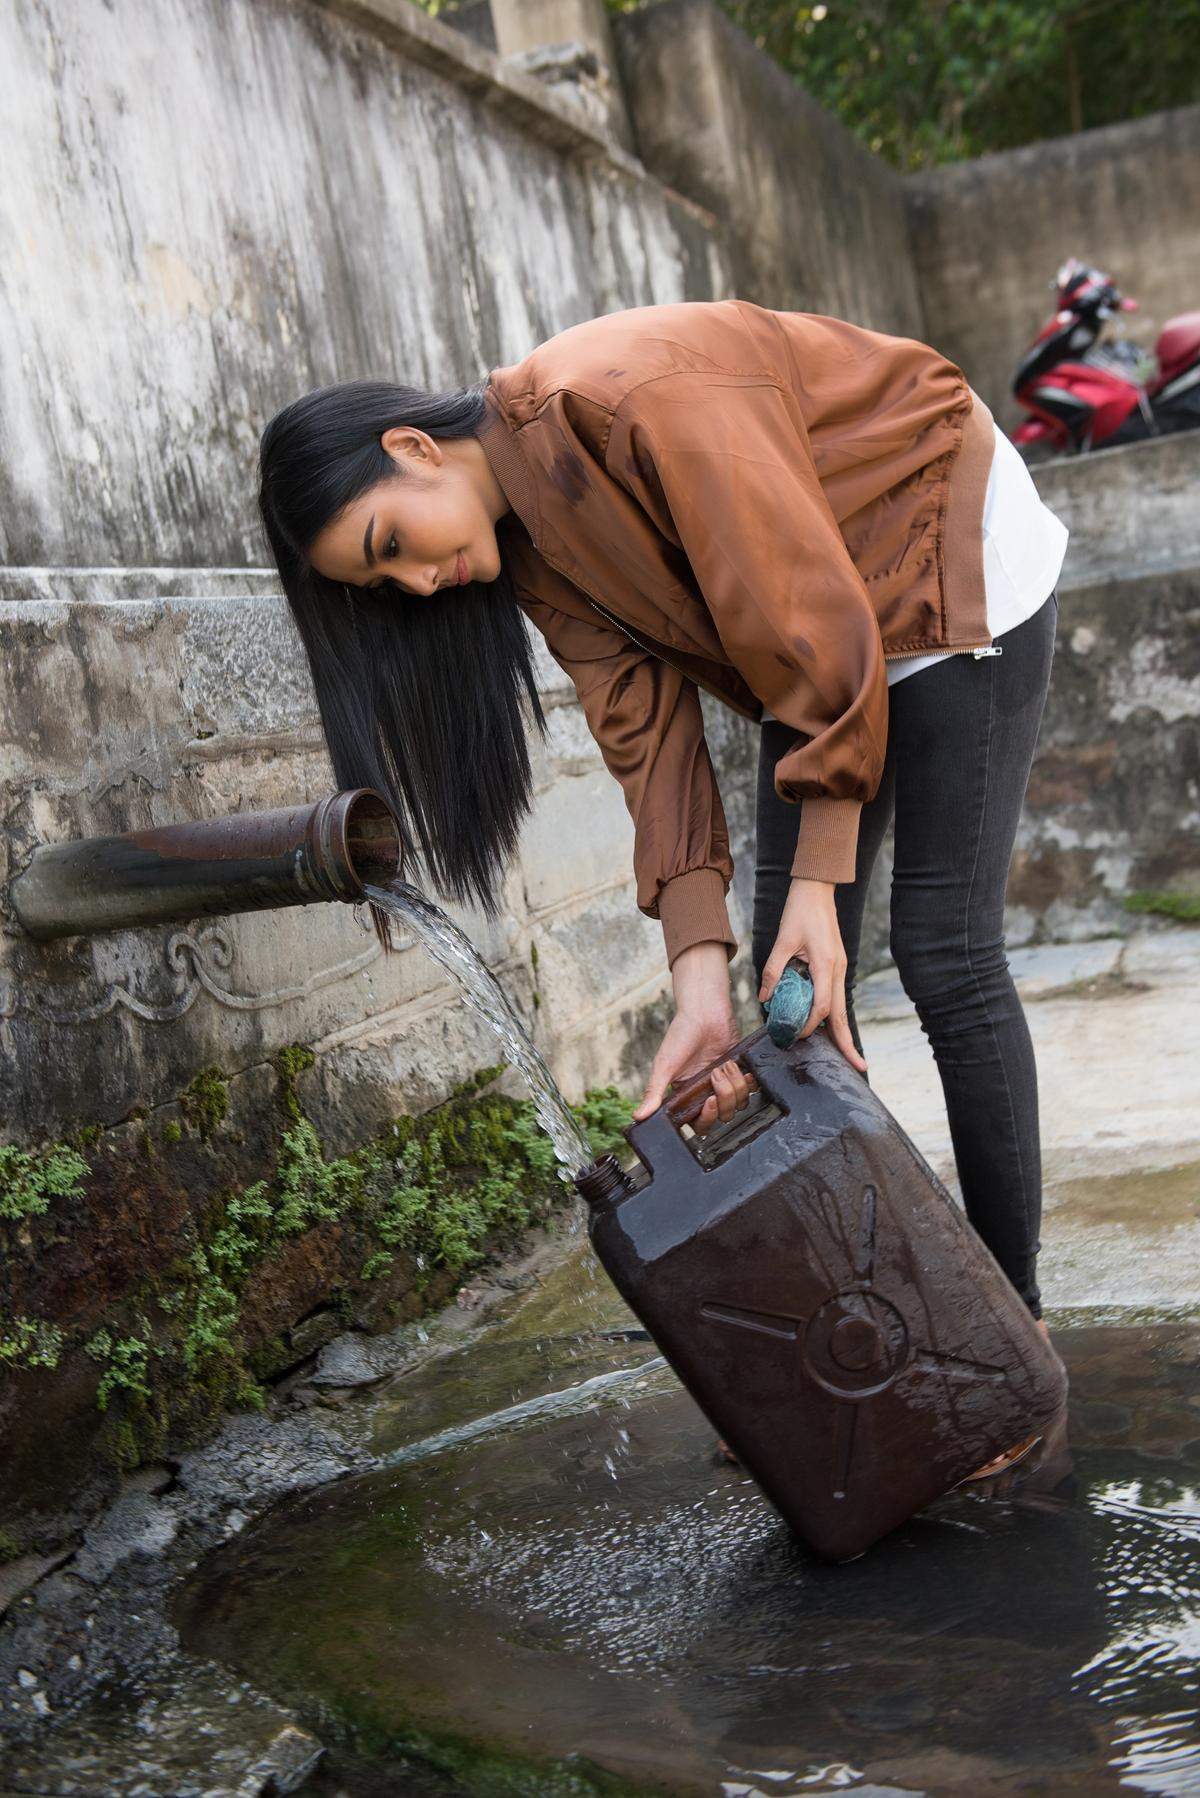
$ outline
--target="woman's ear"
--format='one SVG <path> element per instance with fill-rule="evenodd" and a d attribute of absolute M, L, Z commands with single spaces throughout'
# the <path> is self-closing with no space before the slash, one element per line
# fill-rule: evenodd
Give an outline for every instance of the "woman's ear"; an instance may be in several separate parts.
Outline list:
<path fill-rule="evenodd" d="M 403 469 L 434 469 L 441 466 L 443 454 L 440 444 L 427 434 L 414 427 L 394 426 L 385 431 L 380 438 L 381 448 Z"/>

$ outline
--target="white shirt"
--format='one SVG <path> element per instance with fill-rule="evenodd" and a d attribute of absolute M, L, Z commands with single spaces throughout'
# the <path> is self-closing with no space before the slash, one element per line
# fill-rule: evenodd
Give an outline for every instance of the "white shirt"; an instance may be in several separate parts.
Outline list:
<path fill-rule="evenodd" d="M 987 626 L 994 639 L 1032 616 L 1054 591 L 1063 564 L 1069 533 L 1062 521 L 1045 505 L 1019 452 L 998 426 L 994 426 L 995 448 L 987 486 L 983 519 L 983 549 Z M 885 663 L 888 686 L 945 658 L 945 651 L 922 656 L 904 657 Z"/>

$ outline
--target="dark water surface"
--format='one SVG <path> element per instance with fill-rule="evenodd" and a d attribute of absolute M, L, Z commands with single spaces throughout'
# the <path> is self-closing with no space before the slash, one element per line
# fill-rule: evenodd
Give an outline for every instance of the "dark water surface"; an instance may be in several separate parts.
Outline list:
<path fill-rule="evenodd" d="M 326 1734 L 343 1733 L 320 1788 L 361 1798 L 462 1794 L 464 1798 L 654 1794 L 794 1798 L 838 1791 L 985 1798 L 990 1794 L 1200 1794 L 1200 1326 L 1073 1328 L 1054 1337 L 1071 1373 L 1071 1470 L 1060 1441 L 994 1491 L 954 1495 L 849 1566 L 827 1567 L 807 1556 L 740 1470 L 716 1461 L 712 1429 L 668 1376 L 619 1377 L 587 1411 L 520 1418 L 511 1426 L 336 1486 L 282 1509 L 200 1569 L 178 1610 L 186 1646 L 237 1667 L 271 1693 L 299 1704 Z"/>

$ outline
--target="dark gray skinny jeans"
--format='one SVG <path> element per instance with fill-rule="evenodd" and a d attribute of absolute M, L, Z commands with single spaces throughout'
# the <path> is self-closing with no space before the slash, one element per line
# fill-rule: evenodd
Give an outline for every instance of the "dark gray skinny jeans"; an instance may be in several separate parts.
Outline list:
<path fill-rule="evenodd" d="M 868 882 L 890 818 L 896 815 L 891 895 L 891 949 L 904 990 L 913 1002 L 940 1073 L 966 1214 L 1036 1317 L 1042 1315 L 1036 1276 L 1042 1198 L 1037 1078 L 1032 1042 L 1005 955 L 1004 906 L 1010 861 L 1050 677 L 1058 608 L 1054 595 L 1031 618 L 997 638 L 1000 657 L 956 655 L 891 687 L 885 765 L 878 793 L 862 810 L 855 879 L 834 889 L 847 966 L 846 997 L 852 1038 L 864 1054 L 854 1013 L 853 989 Z M 796 734 L 777 720 L 762 724 L 758 780 L 753 952 L 758 979 L 773 946 L 787 893 L 797 829 L 797 806 L 776 797 L 772 771 Z"/>

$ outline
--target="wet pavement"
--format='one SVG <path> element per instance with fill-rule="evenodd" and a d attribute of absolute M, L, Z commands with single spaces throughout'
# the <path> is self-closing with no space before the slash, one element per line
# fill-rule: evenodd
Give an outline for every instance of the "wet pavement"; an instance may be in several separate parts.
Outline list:
<path fill-rule="evenodd" d="M 1055 1337 L 1072 1373 L 1072 1470 L 1058 1443 L 991 1490 L 953 1495 L 849 1566 L 827 1567 L 805 1553 L 740 1470 L 715 1460 L 713 1431 L 664 1369 L 601 1379 L 583 1411 L 524 1414 L 430 1453 L 420 1441 L 395 1465 L 291 1504 L 209 1562 L 177 1606 L 185 1645 L 225 1662 L 347 1739 L 359 1757 L 358 1790 L 384 1793 L 402 1769 L 448 1774 L 447 1792 L 794 1794 L 874 1788 L 959 1798 L 988 1793 L 1200 1792 L 1200 1560 L 1200 1329 L 1176 1325 L 1071 1328 Z"/>

